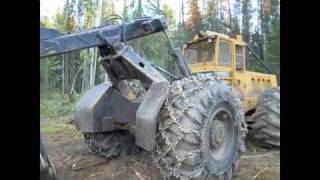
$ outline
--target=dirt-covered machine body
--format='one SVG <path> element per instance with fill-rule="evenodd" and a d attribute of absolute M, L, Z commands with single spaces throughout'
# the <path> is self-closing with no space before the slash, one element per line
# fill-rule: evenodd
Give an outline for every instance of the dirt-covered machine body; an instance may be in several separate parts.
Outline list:
<path fill-rule="evenodd" d="M 213 73 L 221 77 L 231 86 L 236 89 L 242 102 L 242 107 L 245 113 L 249 113 L 256 109 L 258 98 L 265 90 L 278 87 L 276 75 L 247 71 L 246 68 L 246 44 L 239 35 L 235 38 L 231 38 L 228 36 L 214 32 L 207 31 L 204 33 L 200 33 L 195 36 L 193 40 L 185 44 L 183 53 L 190 66 L 192 73 Z"/>

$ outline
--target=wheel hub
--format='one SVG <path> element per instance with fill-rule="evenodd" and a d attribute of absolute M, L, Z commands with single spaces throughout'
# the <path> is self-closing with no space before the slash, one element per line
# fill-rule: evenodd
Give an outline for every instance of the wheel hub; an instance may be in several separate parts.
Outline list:
<path fill-rule="evenodd" d="M 228 146 L 232 140 L 232 136 L 233 132 L 231 127 L 232 118 L 231 113 L 225 110 L 226 109 L 222 109 L 217 111 L 213 118 L 211 122 L 209 136 L 209 144 L 211 155 L 214 159 L 223 159 L 225 155 L 225 153 L 228 148 Z"/>
<path fill-rule="evenodd" d="M 217 149 L 223 144 L 225 137 L 225 128 L 223 122 L 217 120 L 213 122 L 211 126 L 212 131 L 211 132 L 211 146 L 216 149 Z"/>

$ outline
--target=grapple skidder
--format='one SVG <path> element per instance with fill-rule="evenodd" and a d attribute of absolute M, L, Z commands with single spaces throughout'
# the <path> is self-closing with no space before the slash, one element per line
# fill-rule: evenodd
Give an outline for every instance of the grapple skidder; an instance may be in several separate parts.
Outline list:
<path fill-rule="evenodd" d="M 244 140 L 246 131 L 244 117 L 240 99 L 233 87 L 228 85 L 222 78 L 213 74 L 208 74 L 204 76 L 200 74 L 192 75 L 188 65 L 180 51 L 174 48 L 166 33 L 167 24 L 162 16 L 139 18 L 127 23 L 117 24 L 106 24 L 96 28 L 64 35 L 52 29 L 41 29 L 40 52 L 40 58 L 67 53 L 93 47 L 98 48 L 100 55 L 100 63 L 108 75 L 112 84 L 104 83 L 100 84 L 87 91 L 77 104 L 75 111 L 75 124 L 78 130 L 82 132 L 85 140 L 91 150 L 104 157 L 109 158 L 132 152 L 140 148 L 152 152 L 153 160 L 161 170 L 163 176 L 167 178 L 184 179 L 204 179 L 208 178 L 230 180 L 239 163 L 241 153 L 245 151 Z M 165 33 L 171 48 L 170 56 L 180 73 L 174 73 L 154 65 L 140 56 L 128 45 L 127 41 L 150 35 L 156 33 Z M 146 90 L 144 94 L 130 97 L 127 94 L 137 94 L 133 86 Z"/>

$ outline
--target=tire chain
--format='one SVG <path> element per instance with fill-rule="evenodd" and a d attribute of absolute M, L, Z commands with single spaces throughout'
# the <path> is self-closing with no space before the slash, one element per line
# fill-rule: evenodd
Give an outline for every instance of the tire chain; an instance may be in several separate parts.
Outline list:
<path fill-rule="evenodd" d="M 111 152 L 102 151 L 104 150 L 101 147 L 99 148 L 93 145 L 93 139 L 91 138 L 85 137 L 85 142 L 88 146 L 88 147 L 93 153 L 98 155 L 99 156 L 107 159 L 111 159 L 120 155 L 124 153 L 124 152 L 127 154 L 132 154 L 136 152 L 140 151 L 140 149 L 138 146 L 134 145 L 130 146 L 128 145 L 125 150 L 123 148 L 125 147 L 117 147 L 122 145 L 120 143 L 117 145 L 112 147 L 112 148 L 116 148 Z M 110 136 L 114 136 L 113 134 Z M 115 149 L 119 148 L 118 150 Z M 117 151 L 119 152 L 116 152 Z"/>
<path fill-rule="evenodd" d="M 181 155 L 177 154 L 175 148 L 178 143 L 183 139 L 184 133 L 188 133 L 192 132 L 199 136 L 203 137 L 205 134 L 205 128 L 200 131 L 189 129 L 184 128 L 177 120 L 180 115 L 175 116 L 172 107 L 173 101 L 181 97 L 182 97 L 186 107 L 182 112 L 182 113 L 190 108 L 194 108 L 188 101 L 187 96 L 197 91 L 203 91 L 208 94 L 209 100 L 213 103 L 213 98 L 210 93 L 207 89 L 202 86 L 204 85 L 198 82 L 207 81 L 214 81 L 220 83 L 224 83 L 221 78 L 214 76 L 205 77 L 197 75 L 191 77 L 192 82 L 196 85 L 196 88 L 184 93 L 181 86 L 183 84 L 179 82 L 182 82 L 188 80 L 188 78 L 184 78 L 180 81 L 172 83 L 169 87 L 169 95 L 174 92 L 178 94 L 170 104 L 168 98 L 165 101 L 164 108 L 168 110 L 170 118 L 173 120 L 172 123 L 168 124 L 165 127 L 162 122 L 159 122 L 158 129 L 163 130 L 167 129 L 172 125 L 170 124 L 175 123 L 181 132 L 174 143 L 171 143 L 168 136 L 162 131 L 158 131 L 157 137 L 161 136 L 165 139 L 165 143 L 168 147 L 165 152 L 161 152 L 160 148 L 157 143 L 154 151 L 152 152 L 151 156 L 155 165 L 159 168 L 162 175 L 163 175 L 163 179 L 170 179 L 170 176 L 173 176 L 178 179 L 191 179 L 193 176 L 183 176 L 176 171 L 180 168 L 182 162 L 188 157 L 200 152 L 201 153 L 205 152 L 205 146 L 201 146 L 200 150 L 195 150 Z M 161 159 L 164 160 L 166 155 L 171 149 L 176 158 L 178 162 L 176 166 L 172 167 L 168 165 L 170 163 L 165 163 L 165 168 L 172 172 L 168 173 L 159 163 Z M 201 162 L 198 166 L 195 167 L 191 174 L 195 173 L 202 169 L 206 175 L 206 177 L 211 176 L 216 176 L 218 175 L 211 174 L 205 168 L 205 163 Z M 241 123 L 240 137 L 243 141 L 247 133 L 247 126 L 243 119 Z M 240 144 L 240 151 L 241 153 L 245 151 L 244 144 Z M 235 104 L 239 105 L 239 98 L 236 98 L 237 103 Z M 200 110 L 204 116 L 207 117 L 209 116 Z M 224 173 L 230 169 L 226 169 L 222 171 Z M 199 139 L 202 141 L 202 138 Z M 220 95 L 223 96 L 223 94 Z"/>

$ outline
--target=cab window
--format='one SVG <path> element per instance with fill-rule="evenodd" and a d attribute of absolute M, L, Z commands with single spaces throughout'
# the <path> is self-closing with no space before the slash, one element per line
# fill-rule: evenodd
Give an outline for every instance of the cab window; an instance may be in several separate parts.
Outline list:
<path fill-rule="evenodd" d="M 236 45 L 236 69 L 239 70 L 243 70 L 243 66 L 244 56 L 243 51 L 244 53 L 243 48 L 243 46 Z"/>
<path fill-rule="evenodd" d="M 205 62 L 212 62 L 214 59 L 215 54 L 214 49 L 215 39 L 207 39 L 202 41 L 190 44 L 185 50 L 184 56 L 189 64 L 193 64 Z"/>
<path fill-rule="evenodd" d="M 225 41 L 220 41 L 219 45 L 220 53 L 219 52 L 220 56 L 219 58 L 220 60 L 220 65 L 231 65 L 231 48 L 229 43 Z"/>

